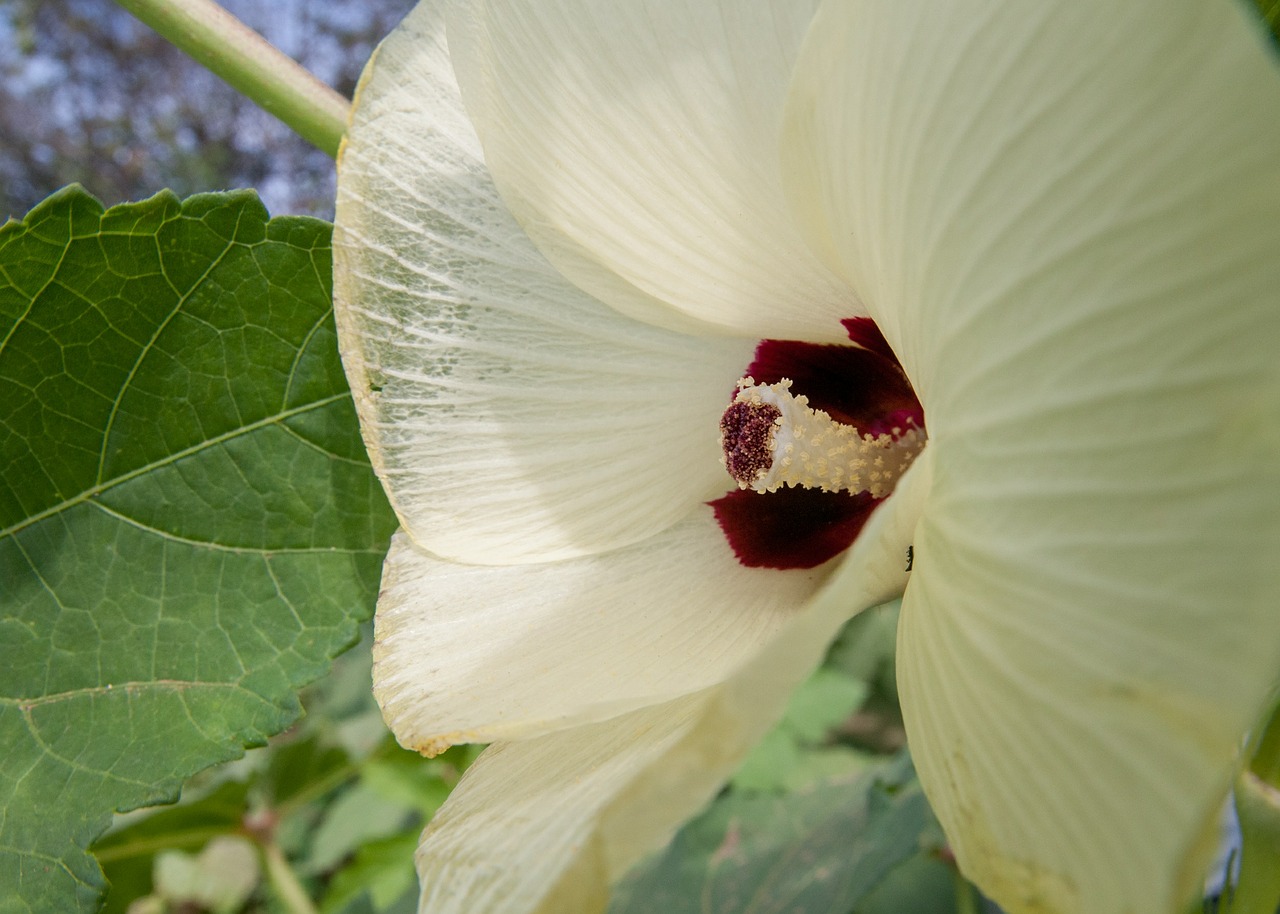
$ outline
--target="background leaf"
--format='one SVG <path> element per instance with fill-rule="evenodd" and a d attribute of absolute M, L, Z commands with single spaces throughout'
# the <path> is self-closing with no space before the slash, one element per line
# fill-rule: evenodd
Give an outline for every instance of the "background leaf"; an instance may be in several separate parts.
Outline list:
<path fill-rule="evenodd" d="M 370 910 L 377 912 L 385 912 L 408 895 L 410 900 L 410 910 L 416 910 L 417 878 L 412 860 L 421 836 L 415 831 L 408 832 L 369 842 L 359 849 L 352 866 L 338 874 L 332 883 L 321 910 L 323 914 L 336 914 L 353 906 L 360 901 L 366 901 Z"/>
<path fill-rule="evenodd" d="M 95 911 L 103 885 L 97 865 L 83 849 L 110 823 L 112 812 L 174 799 L 183 778 L 285 728 L 300 712 L 295 690 L 325 672 L 332 657 L 356 639 L 358 622 L 371 612 L 383 553 L 394 521 L 367 462 L 339 361 L 330 311 L 330 226 L 312 219 L 269 219 L 253 192 L 201 195 L 182 202 L 169 193 L 107 210 L 78 188 L 66 188 L 0 231 L 0 633 L 0 873 L 0 911 Z"/>
<path fill-rule="evenodd" d="M 244 784 L 228 781 L 219 785 L 205 796 L 193 801 L 186 795 L 182 804 L 164 808 L 97 844 L 94 849 L 99 861 L 109 874 L 111 888 L 103 914 L 124 914 L 129 901 L 149 894 L 152 888 L 153 862 L 156 854 L 168 849 L 198 851 L 215 838 L 236 833 L 240 828 L 246 808 L 246 789 Z"/>
<path fill-rule="evenodd" d="M 861 772 L 871 764 L 872 756 L 846 745 L 828 745 L 828 735 L 860 708 L 869 693 L 868 683 L 834 667 L 822 667 L 793 694 L 783 718 L 750 753 L 732 780 L 732 787 L 740 790 L 775 791 L 799 790 L 824 779 Z"/>
<path fill-rule="evenodd" d="M 954 911 L 951 881 L 936 853 L 943 840 L 906 754 L 865 774 L 820 783 L 785 796 L 730 790 L 715 801 L 707 812 L 686 826 L 665 852 L 628 877 L 616 890 L 609 914 L 742 914 L 845 914 L 886 910 L 876 895 L 906 866 L 917 893 L 928 890 L 929 897 L 913 899 L 911 910 Z"/>

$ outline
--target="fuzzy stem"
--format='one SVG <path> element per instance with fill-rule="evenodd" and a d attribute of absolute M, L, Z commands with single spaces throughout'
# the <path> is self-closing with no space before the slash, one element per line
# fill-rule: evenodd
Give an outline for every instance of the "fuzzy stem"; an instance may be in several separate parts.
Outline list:
<path fill-rule="evenodd" d="M 350 103 L 211 0 L 116 0 L 120 4 L 170 42 L 279 119 L 306 140 L 335 158 L 346 126 Z"/>

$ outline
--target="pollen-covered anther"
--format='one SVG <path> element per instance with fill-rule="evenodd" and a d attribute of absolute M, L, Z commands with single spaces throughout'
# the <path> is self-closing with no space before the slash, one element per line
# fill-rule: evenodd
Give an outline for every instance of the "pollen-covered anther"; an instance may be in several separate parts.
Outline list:
<path fill-rule="evenodd" d="M 719 422 L 725 467 L 742 488 L 769 493 L 787 485 L 832 491 L 867 492 L 877 498 L 888 495 L 925 444 L 924 430 L 910 426 L 890 434 L 870 435 L 832 419 L 828 413 L 810 408 L 807 397 L 791 395 L 792 380 L 784 379 L 772 385 L 758 385 L 749 376 L 738 381 L 738 394 Z"/>
<path fill-rule="evenodd" d="M 720 421 L 721 442 L 723 453 L 722 461 L 727 470 L 742 488 L 747 488 L 759 477 L 768 472 L 773 463 L 773 437 L 782 413 L 775 407 L 757 400 L 738 398 L 724 413 Z"/>

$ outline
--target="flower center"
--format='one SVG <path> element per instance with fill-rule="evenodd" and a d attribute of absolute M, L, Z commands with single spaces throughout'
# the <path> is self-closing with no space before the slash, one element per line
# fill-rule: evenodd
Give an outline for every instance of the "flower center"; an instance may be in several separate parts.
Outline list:
<path fill-rule="evenodd" d="M 719 421 L 724 465 L 741 488 L 767 494 L 787 485 L 833 492 L 866 493 L 877 499 L 889 494 L 899 478 L 924 446 L 925 434 L 920 428 L 894 426 L 891 431 L 874 435 L 833 419 L 827 412 L 810 408 L 808 397 L 792 395 L 793 380 L 785 378 L 775 384 L 759 385 L 750 376 L 739 380 L 737 395 Z"/>
<path fill-rule="evenodd" d="M 923 409 L 891 348 L 870 318 L 854 318 L 842 322 L 855 346 L 763 339 L 720 422 L 723 464 L 738 486 L 709 504 L 737 559 L 745 566 L 784 569 L 809 569 L 827 561 L 851 546 L 867 520 L 922 449 L 926 439 Z"/>

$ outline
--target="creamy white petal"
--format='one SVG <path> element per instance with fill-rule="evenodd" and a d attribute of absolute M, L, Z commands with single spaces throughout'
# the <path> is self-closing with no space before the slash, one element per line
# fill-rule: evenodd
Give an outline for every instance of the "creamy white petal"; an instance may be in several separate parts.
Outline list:
<path fill-rule="evenodd" d="M 460 742 L 484 742 L 534 735 L 607 718 L 672 699 L 719 683 L 768 644 L 814 593 L 826 573 L 821 569 L 782 572 L 739 565 L 708 507 L 702 506 L 683 522 L 636 545 L 593 556 L 530 566 L 486 567 L 445 562 L 414 546 L 404 534 L 395 536 L 384 570 L 376 623 L 374 682 L 385 717 L 402 744 L 430 754 Z"/>
<path fill-rule="evenodd" d="M 635 860 L 660 846 L 684 818 L 708 802 L 744 752 L 737 726 L 709 712 L 719 691 L 715 690 L 525 742 L 492 744 L 473 765 L 425 832 L 416 860 L 422 887 L 418 911 L 426 914 L 601 914 L 607 909 L 609 888 Z M 757 709 L 761 717 L 780 708 Z"/>
<path fill-rule="evenodd" d="M 346 367 L 372 458 L 403 524 L 419 544 L 441 556 L 483 564 L 531 561 L 578 555 L 644 539 L 725 489 L 717 436 L 717 421 L 753 351 L 752 341 L 687 337 L 629 320 L 578 291 L 545 262 L 505 209 L 484 166 L 477 140 L 462 111 L 435 8 L 424 4 L 382 45 L 362 83 L 341 161 L 335 233 L 335 304 Z"/>
<path fill-rule="evenodd" d="M 1280 229 L 1280 80 L 1270 48 L 1243 4 L 1187 2 L 844 2 L 826 3 L 810 35 L 790 107 L 792 197 L 817 246 L 853 283 L 901 356 L 925 407 L 936 480 L 915 541 L 915 570 L 903 603 L 898 660 L 904 710 L 919 773 L 965 870 L 1009 912 L 1169 912 L 1193 897 L 1241 735 L 1262 709 L 1280 663 L 1275 597 L 1280 587 L 1280 380 L 1274 367 L 1280 332 L 1280 263 L 1273 248 Z"/>
<path fill-rule="evenodd" d="M 849 289 L 816 260 L 789 221 L 779 176 L 779 130 L 789 74 L 816 0 L 766 0 L 762 2 L 663 0 L 557 0 L 532 4 L 515 0 L 459 0 L 449 15 L 449 45 L 464 96 L 504 198 L 539 247 L 568 278 L 625 313 L 669 327 L 681 313 L 706 326 L 751 336 L 843 341 L 840 319 L 865 313 Z"/>
<path fill-rule="evenodd" d="M 924 458 L 901 481 L 899 489 L 874 515 L 825 588 L 760 652 L 720 685 L 668 702 L 530 740 L 494 744 L 472 767 L 426 831 L 416 860 L 424 886 L 419 909 L 426 914 L 600 914 L 607 906 L 609 887 L 629 866 L 667 841 L 675 828 L 707 802 L 784 709 L 791 692 L 820 661 L 831 638 L 852 613 L 900 593 L 905 577 L 902 561 L 928 481 Z"/>

